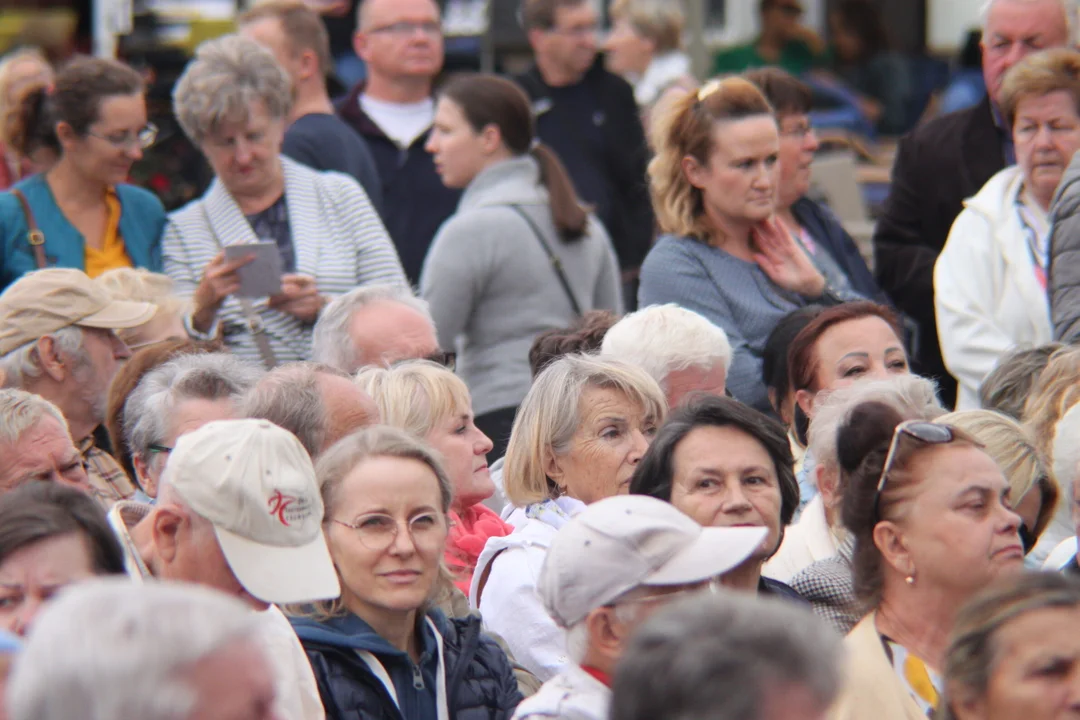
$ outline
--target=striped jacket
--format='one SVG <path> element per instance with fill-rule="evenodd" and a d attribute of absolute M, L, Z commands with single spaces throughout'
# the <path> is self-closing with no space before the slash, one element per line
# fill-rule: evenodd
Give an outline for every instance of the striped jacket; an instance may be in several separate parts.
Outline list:
<path fill-rule="evenodd" d="M 314 277 L 320 293 L 333 297 L 367 284 L 407 284 L 402 266 L 386 230 L 363 190 L 351 177 L 335 172 L 317 172 L 282 156 L 288 214 L 296 260 L 296 272 Z M 171 214 L 162 239 L 165 272 L 174 280 L 179 294 L 192 296 L 207 265 L 223 246 L 255 242 L 259 240 L 236 202 L 217 178 L 202 197 Z M 279 364 L 311 358 L 311 326 L 285 313 L 267 308 L 267 299 L 252 301 Z M 226 345 L 237 355 L 260 363 L 259 350 L 237 299 L 227 298 L 218 314 Z"/>

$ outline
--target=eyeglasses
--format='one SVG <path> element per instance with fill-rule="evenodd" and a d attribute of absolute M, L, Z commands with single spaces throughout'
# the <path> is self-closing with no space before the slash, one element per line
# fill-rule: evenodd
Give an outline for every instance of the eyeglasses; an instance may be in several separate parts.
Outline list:
<path fill-rule="evenodd" d="M 456 366 L 456 352 L 440 350 L 427 356 L 425 359 L 438 364 L 450 370 L 454 370 Z"/>
<path fill-rule="evenodd" d="M 375 513 L 362 516 L 353 523 L 332 519 L 333 522 L 355 531 L 361 543 L 370 550 L 380 552 L 387 550 L 396 540 L 401 527 L 395 519 L 385 514 Z M 445 540 L 445 524 L 440 514 L 425 513 L 413 517 L 407 524 L 407 531 L 416 549 L 431 550 Z"/>
<path fill-rule="evenodd" d="M 887 480 L 889 474 L 896 459 L 901 438 L 906 436 L 924 444 L 939 445 L 951 443 L 959 437 L 957 432 L 952 426 L 920 421 L 906 421 L 897 426 L 892 437 L 880 478 L 875 493 L 873 507 L 875 516 L 879 516 L 879 509 L 880 497 Z"/>
<path fill-rule="evenodd" d="M 174 448 L 170 447 L 160 444 L 152 443 L 147 446 L 147 448 L 150 452 L 154 452 L 164 454 L 168 454 L 172 452 Z"/>
<path fill-rule="evenodd" d="M 564 28 L 557 27 L 553 27 L 547 32 L 564 35 L 576 38 L 581 38 L 592 34 L 596 34 L 599 30 L 599 26 L 595 23 Z"/>
<path fill-rule="evenodd" d="M 801 139 L 806 137 L 814 131 L 813 127 L 808 123 L 801 123 L 795 126 L 791 126 L 785 130 L 782 127 L 779 134 L 784 137 L 800 138 Z"/>
<path fill-rule="evenodd" d="M 146 149 L 152 146 L 156 141 L 159 130 L 153 123 L 148 123 L 143 129 L 133 134 L 128 132 L 109 135 L 101 135 L 88 131 L 88 135 L 104 140 L 118 149 L 128 150 L 134 147 L 141 149 Z"/>
<path fill-rule="evenodd" d="M 419 22 L 413 22 L 403 21 L 372 29 L 367 31 L 372 34 L 382 34 L 400 36 L 404 37 L 412 35 L 419 31 L 428 36 L 432 37 L 441 35 L 442 31 L 442 27 L 441 23 L 435 21 Z"/>

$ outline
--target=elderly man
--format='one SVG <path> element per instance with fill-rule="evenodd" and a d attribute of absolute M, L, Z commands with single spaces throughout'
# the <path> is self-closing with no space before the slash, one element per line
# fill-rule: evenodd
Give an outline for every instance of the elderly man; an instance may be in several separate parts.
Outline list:
<path fill-rule="evenodd" d="M 73 444 L 64 415 L 55 405 L 37 395 L 14 389 L 0 389 L 0 494 L 27 483 L 37 481 L 55 481 L 90 493 L 92 490 L 81 455 Z"/>
<path fill-rule="evenodd" d="M 116 580 L 86 582 L 68 590 L 41 612 L 7 687 L 6 698 L 11 720 L 218 720 L 275 720 L 275 689 L 266 652 L 261 643 L 259 622 L 240 602 L 209 590 L 190 586 L 160 585 L 139 586 Z"/>
<path fill-rule="evenodd" d="M 956 398 L 956 383 L 946 370 L 941 356 L 934 309 L 933 269 L 964 200 L 974 195 L 996 172 L 1015 162 L 1012 136 L 999 111 L 999 95 L 1005 73 L 1026 55 L 1047 48 L 1068 45 L 1073 0 L 990 0 L 983 23 L 983 72 L 989 95 L 977 106 L 942 117 L 924 125 L 900 141 L 893 170 L 891 190 L 873 239 L 878 282 L 901 311 L 919 323 L 919 356 L 914 358 L 916 371 L 938 381 L 945 406 L 952 407 Z"/>
<path fill-rule="evenodd" d="M 561 529 L 548 551 L 538 580 L 539 592 L 546 609 L 559 626 L 567 630 L 567 645 L 574 662 L 545 683 L 538 693 L 518 706 L 514 719 L 571 718 L 578 720 L 606 720 L 611 697 L 610 677 L 633 632 L 657 607 L 679 596 L 702 589 L 711 580 L 741 564 L 764 539 L 764 528 L 704 528 L 668 503 L 643 495 L 610 497 L 590 505 Z"/>
<path fill-rule="evenodd" d="M 732 360 L 732 349 L 724 331 L 699 314 L 672 304 L 649 307 L 627 315 L 610 328 L 604 336 L 600 354 L 639 366 L 652 376 L 665 392 L 670 407 L 675 409 L 691 392 L 702 391 L 724 396 L 727 372 Z"/>
<path fill-rule="evenodd" d="M 123 414 L 124 441 L 131 450 L 138 483 L 149 498 L 156 497 L 161 476 L 167 459 L 179 437 L 212 421 L 242 417 L 239 406 L 242 399 L 262 375 L 262 370 L 255 365 L 225 353 L 183 355 L 151 371 L 144 376 L 125 402 Z"/>
<path fill-rule="evenodd" d="M 131 354 L 114 331 L 138 326 L 151 319 L 157 309 L 151 304 L 111 300 L 105 291 L 80 270 L 53 268 L 29 273 L 7 288 L 0 297 L 0 371 L 5 387 L 22 389 L 41 396 L 60 409 L 87 468 L 90 483 L 96 495 L 106 505 L 135 495 L 135 486 L 113 458 L 95 446 L 93 433 L 105 420 L 107 390 L 121 362 Z"/>
<path fill-rule="evenodd" d="M 733 593 L 695 597 L 661 610 L 642 627 L 628 646 L 615 672 L 611 720 L 729 720 L 824 720 L 840 688 L 841 637 L 801 608 L 781 600 L 757 599 Z"/>
<path fill-rule="evenodd" d="M 362 367 L 370 365 L 387 365 L 401 360 L 424 358 L 441 360 L 435 325 L 426 302 L 414 296 L 409 290 L 394 286 L 377 285 L 358 288 L 332 301 L 323 311 L 313 331 L 312 357 L 314 361 L 328 365 L 351 375 Z"/>
<path fill-rule="evenodd" d="M 283 718 L 321 718 L 323 712 L 311 668 L 286 618 L 270 603 L 289 604 L 338 597 L 338 579 L 322 534 L 323 507 L 310 458 L 294 435 L 264 420 L 218 420 L 180 437 L 170 455 L 159 486 L 157 506 L 143 506 L 142 519 L 133 524 L 133 512 L 121 518 L 114 508 L 109 518 L 124 546 L 130 575 L 138 579 L 149 577 L 207 585 L 236 597 L 261 612 L 263 636 L 271 650 L 277 684 L 278 702 Z"/>

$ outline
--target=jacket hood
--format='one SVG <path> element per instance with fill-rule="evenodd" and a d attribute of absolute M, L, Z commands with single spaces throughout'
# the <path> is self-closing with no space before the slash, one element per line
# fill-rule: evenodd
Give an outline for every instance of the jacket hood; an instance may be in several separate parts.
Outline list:
<path fill-rule="evenodd" d="M 459 205 L 459 212 L 489 206 L 503 206 L 511 204 L 548 204 L 548 193 L 540 181 L 540 171 L 539 164 L 529 153 L 488 166 L 475 177 L 464 192 Z"/>
<path fill-rule="evenodd" d="M 1005 215 L 1012 213 L 1013 202 L 1019 193 L 1023 183 L 1023 177 L 1022 170 L 1017 166 L 1010 166 L 998 172 L 971 198 L 964 201 L 964 207 L 988 218 L 996 227 Z"/>
<path fill-rule="evenodd" d="M 372 629 L 368 624 L 353 613 L 344 616 L 321 620 L 303 617 L 291 617 L 290 621 L 299 639 L 327 646 L 351 650 L 361 650 L 384 656 L 406 656 L 406 654 L 393 646 Z M 441 634 L 446 634 L 447 622 L 444 616 L 437 610 L 430 610 L 427 615 L 434 623 Z M 425 623 L 424 646 L 426 650 L 429 639 Z"/>

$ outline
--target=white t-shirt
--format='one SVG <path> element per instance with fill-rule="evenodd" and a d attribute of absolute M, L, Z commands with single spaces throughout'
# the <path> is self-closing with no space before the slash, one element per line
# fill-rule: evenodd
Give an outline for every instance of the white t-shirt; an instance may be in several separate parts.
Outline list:
<path fill-rule="evenodd" d="M 261 636 L 275 674 L 275 684 L 277 691 L 276 711 L 282 720 L 325 720 L 325 715 L 314 674 L 301 644 L 288 620 L 276 606 L 271 605 L 269 609 L 261 613 L 263 631 Z"/>
<path fill-rule="evenodd" d="M 401 148 L 407 148 L 432 126 L 434 115 L 434 100 L 430 97 L 416 103 L 401 104 L 388 102 L 372 98 L 363 93 L 359 99 L 360 109 L 391 139 Z"/>

